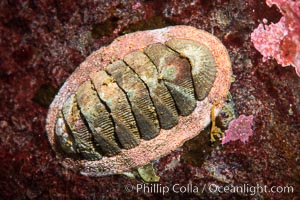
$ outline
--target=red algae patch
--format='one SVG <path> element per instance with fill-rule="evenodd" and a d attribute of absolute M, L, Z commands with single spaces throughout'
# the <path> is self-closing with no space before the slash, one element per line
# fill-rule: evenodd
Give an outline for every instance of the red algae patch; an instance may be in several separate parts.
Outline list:
<path fill-rule="evenodd" d="M 82 174 L 90 176 L 99 176 L 122 173 L 143 165 L 162 156 L 166 155 L 180 146 L 186 141 L 196 136 L 211 122 L 210 115 L 212 105 L 217 105 L 214 114 L 218 114 L 228 93 L 232 74 L 230 61 L 227 51 L 221 42 L 214 36 L 204 31 L 188 26 L 171 26 L 166 28 L 132 33 L 116 38 L 111 44 L 92 53 L 75 71 L 68 79 L 62 87 L 52 103 L 49 110 L 46 127 L 49 140 L 57 156 L 65 167 L 78 171 Z M 90 144 L 86 137 L 81 138 L 81 134 L 75 135 L 78 124 L 76 120 L 68 120 L 68 112 L 63 113 L 64 119 L 74 136 L 73 143 L 69 139 L 66 144 L 74 144 L 75 152 L 80 152 L 83 157 L 71 156 L 66 156 L 57 143 L 57 123 L 63 121 L 60 113 L 71 105 L 65 103 L 75 94 L 80 107 L 80 111 L 90 128 L 82 132 L 95 132 L 94 137 L 98 129 L 95 124 L 93 118 L 86 107 L 86 98 L 92 98 L 94 94 L 87 95 L 81 87 L 92 81 L 96 88 L 95 80 L 90 78 L 100 71 L 106 71 L 113 76 L 115 71 L 119 69 L 116 64 L 123 62 L 123 58 L 138 51 L 145 52 L 152 61 L 158 68 L 161 73 L 154 80 L 159 84 L 163 79 L 175 102 L 177 110 L 183 95 L 190 102 L 191 112 L 177 115 L 173 111 L 174 123 L 167 127 L 161 120 L 165 113 L 160 113 L 155 105 L 156 113 L 152 113 L 154 118 L 158 117 L 159 124 L 155 121 L 146 125 L 154 130 L 151 138 L 135 136 L 127 140 L 124 136 L 126 132 L 134 132 L 132 125 L 126 129 L 120 121 L 122 117 L 113 113 L 116 103 L 110 104 L 111 101 L 116 102 L 113 98 L 115 94 L 110 90 L 98 96 L 109 110 L 116 132 L 112 137 L 120 137 L 113 145 L 111 137 L 99 137 L 99 145 L 94 148 L 87 148 Z M 206 78 L 202 87 L 208 91 L 204 99 L 197 94 L 197 90 L 192 88 L 192 92 L 188 91 L 188 86 L 196 86 L 198 83 L 195 77 L 203 77 L 197 70 L 186 71 L 184 67 L 187 61 L 183 59 L 185 53 L 193 55 L 197 61 L 189 58 L 190 65 L 195 65 L 200 56 L 188 50 L 181 51 L 175 48 L 174 52 L 164 45 L 175 39 L 185 41 L 193 41 L 193 45 L 198 43 L 206 54 L 200 63 L 207 63 L 203 66 L 213 66 L 209 73 L 203 72 Z M 117 75 L 112 79 L 102 80 L 104 86 L 114 85 L 110 87 L 122 86 L 122 89 L 127 96 L 131 106 L 134 99 L 139 93 L 131 98 L 132 90 L 130 83 L 122 85 Z M 111 151 L 97 154 L 97 147 L 103 147 L 108 144 L 114 147 Z M 156 51 L 151 51 L 151 49 L 159 48 L 159 55 L 168 63 L 160 68 L 161 62 L 156 59 Z M 156 96 L 155 89 L 151 94 L 151 80 L 147 88 L 154 104 Z M 136 71 L 143 83 L 147 85 L 147 80 L 153 76 L 145 78 Z M 192 73 L 194 83 L 190 85 L 187 73 Z M 138 124 L 139 119 L 132 109 L 139 130 L 143 128 Z M 160 126 L 158 134 L 154 131 L 156 126 Z M 122 81 L 125 77 L 124 73 L 130 70 L 125 70 L 121 77 Z M 171 108 L 166 108 L 162 105 L 165 110 L 171 112 Z M 86 150 L 95 151 L 92 155 Z M 73 111 L 78 107 L 73 105 Z M 165 100 L 168 106 L 170 101 Z M 174 76 L 174 71 L 179 73 Z M 122 131 L 116 131 L 123 127 Z M 70 146 L 69 151 L 74 150 Z M 211 58 L 206 57 L 211 54 Z M 101 74 L 106 78 L 106 74 Z M 155 46 L 152 44 L 161 44 Z M 74 117 L 74 111 L 71 116 Z M 194 104 L 193 98 L 196 99 Z"/>

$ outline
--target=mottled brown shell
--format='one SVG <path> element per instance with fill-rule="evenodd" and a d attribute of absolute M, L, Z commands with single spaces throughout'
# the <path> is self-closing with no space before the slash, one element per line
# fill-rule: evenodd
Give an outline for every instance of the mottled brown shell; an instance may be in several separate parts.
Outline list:
<path fill-rule="evenodd" d="M 220 108 L 229 90 L 231 74 L 230 61 L 226 50 L 217 38 L 206 32 L 187 26 L 175 26 L 161 29 L 132 33 L 118 38 L 110 45 L 100 49 L 87 58 L 65 83 L 51 105 L 47 120 L 47 129 L 49 140 L 54 150 L 61 159 L 63 164 L 67 167 L 80 170 L 82 174 L 97 176 L 124 172 L 147 163 L 168 153 L 178 147 L 185 141 L 193 137 L 210 123 L 210 110 L 212 103 L 218 103 L 217 113 Z"/>

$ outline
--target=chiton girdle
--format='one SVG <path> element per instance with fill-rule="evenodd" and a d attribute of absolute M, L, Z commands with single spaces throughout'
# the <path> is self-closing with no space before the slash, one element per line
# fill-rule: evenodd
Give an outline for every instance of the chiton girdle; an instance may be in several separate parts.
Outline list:
<path fill-rule="evenodd" d="M 63 159 L 62 163 L 67 167 L 80 170 L 82 174 L 98 176 L 123 172 L 144 164 L 173 150 L 187 140 L 193 137 L 209 124 L 209 116 L 212 103 L 216 102 L 220 105 L 216 112 L 220 109 L 229 89 L 231 73 L 230 61 L 226 50 L 217 38 L 204 31 L 187 26 L 175 26 L 155 30 L 133 33 L 117 38 L 112 44 L 97 51 L 87 58 L 65 83 L 51 105 L 47 120 L 47 129 L 49 140 L 57 155 Z M 139 37 L 140 41 L 136 43 L 135 39 Z"/>

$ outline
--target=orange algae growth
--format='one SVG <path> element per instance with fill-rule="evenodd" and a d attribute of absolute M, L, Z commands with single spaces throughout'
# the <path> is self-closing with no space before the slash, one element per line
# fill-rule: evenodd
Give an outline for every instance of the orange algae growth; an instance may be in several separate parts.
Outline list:
<path fill-rule="evenodd" d="M 210 134 L 210 140 L 211 142 L 215 142 L 216 140 L 215 141 L 215 136 L 220 137 L 220 134 L 222 139 L 224 137 L 224 133 L 221 130 L 221 129 L 216 126 L 215 121 L 215 107 L 220 103 L 215 103 L 212 105 L 211 112 L 211 118 L 212 124 Z"/>

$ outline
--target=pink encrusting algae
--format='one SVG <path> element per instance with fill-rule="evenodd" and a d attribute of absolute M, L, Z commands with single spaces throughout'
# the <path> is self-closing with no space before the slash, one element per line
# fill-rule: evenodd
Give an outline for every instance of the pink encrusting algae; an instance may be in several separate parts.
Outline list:
<path fill-rule="evenodd" d="M 260 25 L 253 31 L 251 35 L 251 39 L 255 47 L 263 56 L 263 62 L 272 57 L 276 59 L 277 63 L 286 66 L 290 65 L 294 66 L 297 74 L 300 78 L 300 12 L 300 1 L 273 0 L 267 0 L 266 2 L 270 8 L 273 4 L 277 6 L 282 14 L 283 15 L 279 22 L 275 24 L 266 25 L 265 23 Z M 265 18 L 263 21 L 266 22 Z"/>
<path fill-rule="evenodd" d="M 252 124 L 253 126 L 253 115 L 248 116 L 242 115 L 241 115 L 236 119 L 232 120 L 229 125 L 228 130 L 225 131 L 225 136 L 222 140 L 222 144 L 224 144 L 228 142 L 233 141 L 239 140 L 245 143 L 248 141 L 249 137 L 253 135 Z"/>

